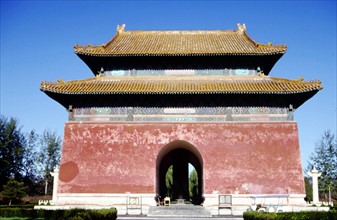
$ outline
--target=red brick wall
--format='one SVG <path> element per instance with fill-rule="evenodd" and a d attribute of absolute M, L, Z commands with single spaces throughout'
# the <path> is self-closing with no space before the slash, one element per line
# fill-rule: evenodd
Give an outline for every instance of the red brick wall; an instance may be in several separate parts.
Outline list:
<path fill-rule="evenodd" d="M 188 142 L 198 149 L 203 159 L 204 187 L 204 193 L 211 193 L 215 191 L 222 193 L 234 193 L 235 189 L 242 193 L 304 193 L 304 187 L 299 147 L 297 124 L 293 122 L 281 123 L 274 122 L 268 123 L 261 122 L 253 123 L 144 123 L 72 122 L 67 122 L 65 128 L 60 173 L 59 193 L 156 193 L 156 161 L 158 153 L 164 146 L 173 141 L 180 140 Z"/>

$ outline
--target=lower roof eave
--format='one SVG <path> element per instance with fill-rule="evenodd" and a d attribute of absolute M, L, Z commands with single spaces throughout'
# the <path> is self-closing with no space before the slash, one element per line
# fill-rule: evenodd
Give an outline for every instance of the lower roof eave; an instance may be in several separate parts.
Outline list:
<path fill-rule="evenodd" d="M 296 109 L 316 94 L 319 90 L 309 91 L 300 93 L 278 94 L 251 94 L 247 93 L 243 94 L 222 94 L 218 93 L 208 94 L 64 94 L 44 91 L 47 95 L 63 106 L 67 109 L 71 106 L 74 108 L 88 107 L 180 107 L 236 107 L 234 106 L 241 107 L 288 107 L 291 105 Z"/>

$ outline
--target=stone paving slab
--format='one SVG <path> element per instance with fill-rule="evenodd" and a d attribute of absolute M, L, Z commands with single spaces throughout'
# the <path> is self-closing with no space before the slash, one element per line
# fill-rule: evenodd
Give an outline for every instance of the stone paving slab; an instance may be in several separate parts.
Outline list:
<path fill-rule="evenodd" d="M 221 216 L 223 217 L 215 216 L 206 218 L 202 217 L 183 217 L 185 218 L 177 217 L 149 217 L 143 216 L 145 217 L 137 216 L 118 216 L 117 220 L 214 220 L 243 220 L 243 217 L 241 216 Z"/>
<path fill-rule="evenodd" d="M 150 208 L 147 215 L 149 217 L 200 217 L 198 218 L 205 217 L 212 217 L 211 212 L 202 206 L 189 205 L 183 204 L 185 205 L 181 205 L 161 206 L 154 206 L 150 207 Z"/>

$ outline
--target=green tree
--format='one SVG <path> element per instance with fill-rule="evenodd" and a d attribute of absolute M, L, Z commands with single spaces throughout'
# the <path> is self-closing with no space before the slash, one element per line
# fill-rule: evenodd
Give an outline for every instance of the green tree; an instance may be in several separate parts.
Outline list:
<path fill-rule="evenodd" d="M 29 177 L 33 179 L 36 178 L 37 169 L 37 165 L 38 151 L 37 153 L 38 145 L 38 141 L 39 137 L 34 130 L 33 130 L 26 134 L 24 149 L 23 156 L 23 168 L 22 173 L 25 177 Z"/>
<path fill-rule="evenodd" d="M 318 180 L 320 196 L 322 200 L 328 201 L 329 190 L 331 190 L 331 196 L 335 201 L 337 198 L 337 168 L 336 170 L 337 164 L 337 140 L 334 134 L 329 131 L 325 131 L 320 140 L 316 143 L 315 150 L 311 155 L 309 160 L 309 164 L 306 171 L 309 171 L 315 166 L 317 170 L 322 173 Z"/>
<path fill-rule="evenodd" d="M 309 178 L 308 177 L 304 177 L 305 189 L 306 194 L 305 201 L 309 202 L 312 201 L 312 184 Z"/>
<path fill-rule="evenodd" d="M 9 205 L 13 204 L 11 203 L 14 202 L 18 202 L 22 200 L 22 199 L 26 194 L 26 187 L 25 187 L 23 182 L 19 182 L 15 180 L 9 180 L 6 185 L 3 186 L 2 197 L 4 200 L 9 202 Z"/>
<path fill-rule="evenodd" d="M 197 204 L 198 202 L 199 195 L 198 188 L 198 174 L 196 170 L 194 168 L 190 174 L 189 179 L 189 195 L 191 200 L 193 204 Z"/>
<path fill-rule="evenodd" d="M 171 165 L 168 169 L 166 173 L 166 177 L 165 175 L 166 180 L 167 196 L 171 198 L 172 201 L 173 197 L 173 165 Z"/>
<path fill-rule="evenodd" d="M 23 175 L 23 179 L 22 179 L 24 183 L 27 187 L 27 191 L 28 195 L 39 195 L 43 194 L 43 187 L 41 183 L 43 179 L 42 178 L 42 177 L 38 175 L 38 159 L 39 135 L 33 130 L 26 134 L 23 157 L 23 169 L 22 173 Z"/>
<path fill-rule="evenodd" d="M 3 185 L 7 183 L 10 178 L 20 180 L 22 176 L 23 159 L 24 149 L 24 145 L 25 139 L 21 132 L 21 128 L 19 128 L 17 119 L 12 118 L 8 119 L 3 116 L 0 116 L 0 190 L 2 189 Z"/>
<path fill-rule="evenodd" d="M 61 148 L 61 140 L 59 136 L 54 132 L 48 131 L 50 130 L 45 130 L 43 134 L 40 139 L 40 148 L 39 157 L 40 169 L 40 173 L 45 182 L 45 194 L 48 194 L 52 192 L 52 187 L 48 187 L 48 185 L 52 186 L 52 178 L 50 174 L 50 172 L 52 172 L 57 165 L 58 167 L 60 162 Z"/>

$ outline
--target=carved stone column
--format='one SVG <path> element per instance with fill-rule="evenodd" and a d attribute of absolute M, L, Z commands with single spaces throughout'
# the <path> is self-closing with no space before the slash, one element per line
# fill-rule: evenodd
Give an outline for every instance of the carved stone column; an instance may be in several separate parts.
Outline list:
<path fill-rule="evenodd" d="M 318 186 L 318 177 L 322 176 L 321 175 L 320 171 L 319 173 L 318 171 L 314 166 L 312 170 L 308 172 L 308 175 L 312 177 L 312 181 L 313 195 L 312 193 L 313 199 L 313 204 L 315 204 L 319 203 L 319 199 Z"/>
<path fill-rule="evenodd" d="M 59 177 L 59 169 L 60 168 L 56 167 L 54 168 L 54 172 L 50 172 L 50 173 L 53 177 L 54 178 L 53 181 L 53 190 L 52 201 L 55 203 L 57 200 L 57 192 Z"/>

